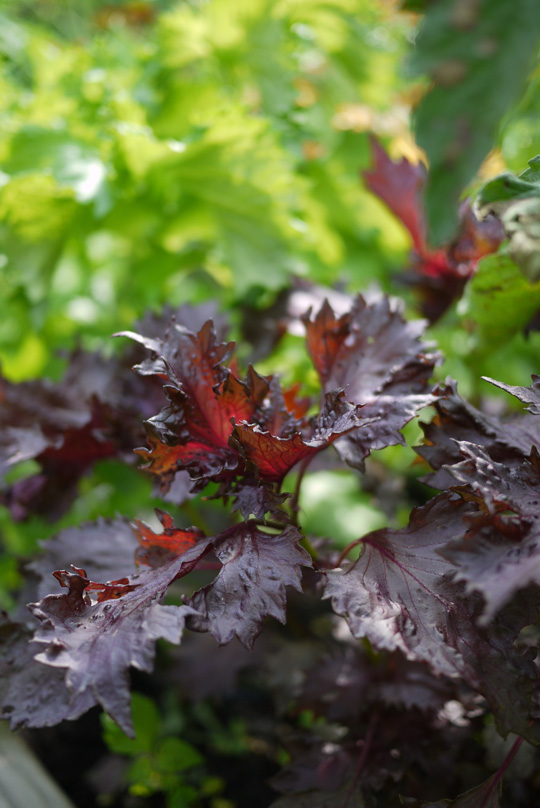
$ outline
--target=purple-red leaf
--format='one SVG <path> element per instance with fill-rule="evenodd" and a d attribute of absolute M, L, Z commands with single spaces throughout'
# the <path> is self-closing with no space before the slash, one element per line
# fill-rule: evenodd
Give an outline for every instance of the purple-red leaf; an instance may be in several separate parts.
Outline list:
<path fill-rule="evenodd" d="M 238 464 L 238 454 L 228 446 L 233 421 L 251 420 L 269 392 L 269 382 L 251 369 L 244 383 L 222 365 L 231 353 L 232 344 L 218 343 L 212 325 L 209 321 L 196 335 L 178 327 L 170 333 L 174 335 L 174 347 L 169 346 L 164 359 L 151 360 L 147 368 L 143 364 L 138 370 L 163 376 L 167 380 L 166 391 L 171 404 L 149 421 L 149 436 L 150 450 L 142 449 L 137 451 L 147 462 L 148 469 L 163 478 L 166 489 L 174 472 L 186 469 L 194 479 L 218 478 L 220 474 L 234 471 Z M 154 341 L 141 340 L 153 351 L 167 347 Z"/>
<path fill-rule="evenodd" d="M 410 269 L 404 279 L 419 293 L 422 313 L 432 322 L 438 319 L 455 299 L 461 296 L 466 283 L 475 270 L 479 258 L 497 250 L 505 235 L 501 224 L 493 215 L 482 221 L 477 219 L 468 200 L 462 205 L 460 211 L 460 230 L 454 242 L 442 249 L 434 250 L 427 245 L 423 193 L 427 174 L 422 164 L 414 165 L 404 158 L 397 162 L 392 161 L 378 141 L 372 136 L 371 143 L 374 165 L 371 170 L 363 172 L 363 178 L 368 188 L 377 195 L 409 232 L 413 243 Z"/>
<path fill-rule="evenodd" d="M 415 415 L 418 410 L 432 401 L 428 381 L 439 358 L 437 354 L 429 352 L 429 346 L 420 340 L 425 326 L 425 321 L 405 322 L 397 306 L 385 297 L 369 304 L 359 295 L 351 310 L 340 317 L 336 316 L 327 301 L 313 319 L 305 318 L 308 349 L 326 392 L 343 388 L 346 400 L 362 407 L 362 417 L 377 420 L 339 442 L 336 447 L 342 456 L 351 464 L 360 466 L 371 450 L 404 442 L 399 430 Z"/>
<path fill-rule="evenodd" d="M 321 413 L 312 423 L 307 438 L 301 432 L 294 432 L 290 437 L 281 437 L 264 430 L 256 424 L 241 423 L 236 425 L 231 435 L 231 444 L 237 446 L 246 462 L 255 468 L 256 472 L 264 479 L 275 482 L 281 482 L 286 474 L 300 461 L 312 456 L 352 430 L 369 425 L 372 420 L 363 418 L 363 412 L 345 400 L 342 391 L 335 393 L 328 393 L 325 398 L 325 405 Z"/>
<path fill-rule="evenodd" d="M 398 162 L 393 162 L 375 137 L 371 137 L 370 141 L 374 161 L 374 165 L 371 170 L 363 172 L 363 177 L 368 188 L 380 198 L 409 231 L 415 247 L 420 253 L 426 249 L 426 227 L 423 206 L 423 194 L 426 178 L 426 168 L 421 164 L 414 165 L 405 158 Z"/>
<path fill-rule="evenodd" d="M 140 546 L 135 555 L 137 562 L 153 567 L 160 566 L 166 561 L 185 553 L 205 538 L 203 531 L 197 528 L 180 529 L 175 527 L 172 517 L 168 513 L 156 508 L 156 514 L 163 527 L 163 532 L 156 534 L 150 527 L 140 520 L 136 520 L 133 529 Z"/>
<path fill-rule="evenodd" d="M 149 405 L 149 414 L 164 403 L 163 391 L 156 385 L 144 383 L 130 373 L 128 364 L 116 359 L 106 359 L 102 356 L 76 351 L 71 355 L 64 379 L 57 384 L 47 380 L 17 384 L 1 380 L 0 385 L 0 469 L 2 473 L 22 460 L 35 459 L 41 468 L 39 473 L 17 482 L 2 493 L 1 498 L 16 519 L 24 519 L 30 514 L 42 514 L 51 519 L 58 518 L 70 504 L 76 494 L 78 482 L 99 459 L 119 458 L 133 463 L 133 450 L 144 438 L 142 419 Z"/>
<path fill-rule="evenodd" d="M 285 623 L 286 586 L 292 586 L 300 591 L 300 565 L 311 566 L 311 558 L 298 544 L 302 536 L 297 529 L 289 525 L 282 533 L 274 534 L 264 532 L 254 524 L 247 522 L 234 527 L 214 539 L 215 554 L 223 566 L 215 581 L 199 591 L 188 602 L 202 617 L 196 616 L 189 619 L 189 627 L 203 631 L 209 631 L 221 645 L 227 643 L 236 635 L 247 648 L 251 647 L 260 630 L 263 619 L 267 614 Z"/>

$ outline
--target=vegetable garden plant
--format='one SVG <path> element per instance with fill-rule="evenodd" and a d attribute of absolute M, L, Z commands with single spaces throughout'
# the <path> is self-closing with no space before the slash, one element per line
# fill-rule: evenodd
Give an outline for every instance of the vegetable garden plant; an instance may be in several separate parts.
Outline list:
<path fill-rule="evenodd" d="M 271 294 L 249 292 L 228 317 L 226 300 L 155 306 L 130 325 L 120 316 L 115 352 L 78 345 L 66 353 L 61 379 L 0 380 L 2 504 L 13 525 L 72 517 L 21 566 L 1 618 L 0 711 L 13 728 L 23 730 L 81 808 L 93 805 L 312 808 L 491 808 L 536 805 L 539 795 L 540 452 L 540 375 L 526 386 L 496 358 L 499 347 L 526 364 L 534 348 L 540 307 L 539 156 L 518 176 L 507 170 L 477 185 L 476 193 L 458 203 L 492 142 L 497 120 L 518 97 L 540 42 L 540 19 L 526 0 L 520 4 L 532 19 L 517 54 L 512 36 L 518 14 L 497 1 L 491 15 L 479 4 L 444 1 L 403 5 L 425 15 L 411 62 L 433 78 L 416 109 L 416 134 L 429 159 L 430 171 L 404 157 L 392 160 L 377 136 L 362 137 L 367 156 L 355 177 L 409 233 L 413 247 L 405 274 L 407 307 L 392 285 L 331 284 L 331 277 L 284 272 Z M 177 154 L 199 149 L 193 177 L 211 154 L 224 161 L 214 173 L 234 195 L 240 173 L 229 184 L 220 139 L 197 124 L 181 146 L 167 140 L 167 116 L 149 92 L 157 135 L 139 131 L 154 151 L 130 191 L 134 211 L 148 191 L 179 205 L 164 177 L 175 165 L 193 204 L 200 190 Z M 193 262 L 246 258 L 250 205 L 235 210 L 244 225 L 219 219 L 211 193 L 195 203 L 215 213 Z M 131 513 L 74 523 L 81 486 L 98 469 L 113 468 L 112 486 L 127 490 Z M 245 181 L 263 211 L 255 239 L 284 255 L 288 237 L 281 213 Z M 11 261 L 28 235 L 16 227 L 10 183 L 20 183 L 13 141 L 6 165 L 13 174 L 0 201 Z M 281 108 L 249 58 L 261 89 L 261 116 L 281 122 L 283 139 L 291 144 L 297 119 Z M 162 24 L 168 34 L 213 23 L 207 7 L 188 4 Z M 466 368 L 468 397 L 445 371 L 443 349 L 464 337 L 473 348 L 452 366 Z M 50 749 L 83 745 L 90 738 L 89 762 L 71 780 Z M 254 32 L 258 14 L 266 26 L 304 25 L 279 3 L 274 15 L 265 7 L 237 18 Z M 486 68 L 494 65 L 490 36 L 522 84 L 500 81 L 495 100 Z M 489 94 L 489 114 L 480 119 L 472 86 Z M 120 205 L 113 180 L 98 205 Z M 138 24 L 152 5 L 127 4 Z M 48 254 L 48 272 L 66 247 L 59 229 L 60 247 Z M 336 503 L 312 483 L 334 486 Z M 416 443 L 403 462 L 392 451 Z M 227 226 L 240 240 L 227 253 Z M 441 104 L 450 124 L 441 132 Z M 447 38 L 449 24 L 464 36 Z M 83 215 L 76 226 L 89 239 Z"/>

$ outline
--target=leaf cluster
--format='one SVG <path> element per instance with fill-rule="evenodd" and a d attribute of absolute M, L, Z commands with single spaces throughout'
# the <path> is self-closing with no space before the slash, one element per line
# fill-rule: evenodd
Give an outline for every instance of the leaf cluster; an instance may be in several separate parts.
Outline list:
<path fill-rule="evenodd" d="M 292 758 L 274 787 L 294 793 L 376 794 L 384 785 L 388 765 L 393 771 L 385 729 L 395 709 L 405 722 L 421 710 L 420 725 L 434 733 L 450 703 L 459 704 L 464 718 L 493 713 L 498 731 L 537 743 L 538 672 L 528 637 L 538 621 L 537 509 L 540 467 L 537 451 L 540 404 L 537 378 L 528 389 L 495 383 L 529 406 L 529 413 L 507 422 L 482 413 L 460 397 L 452 381 L 433 389 L 428 381 L 439 358 L 422 339 L 423 321 L 406 321 L 395 301 L 381 295 L 368 301 L 358 295 L 340 315 L 327 303 L 303 316 L 307 348 L 321 384 L 319 400 L 300 397 L 298 389 L 283 390 L 276 376 L 263 376 L 251 367 L 242 375 L 230 342 L 221 341 L 211 320 L 195 328 L 203 312 L 184 309 L 167 327 L 153 319 L 127 335 L 145 350 L 135 368 L 135 394 L 145 385 L 159 410 L 145 421 L 147 447 L 137 450 L 161 492 L 178 505 L 202 491 L 229 506 L 227 520 L 217 532 L 179 525 L 165 510 L 156 512 L 162 529 L 120 518 L 70 528 L 49 539 L 29 570 L 30 618 L 20 610 L 4 621 L 2 712 L 14 726 L 47 726 L 79 716 L 97 703 L 132 737 L 128 670 L 151 671 L 158 638 L 178 645 L 185 629 L 210 635 L 222 646 L 236 637 L 250 650 L 267 616 L 286 621 L 286 590 L 322 591 L 336 619 L 344 618 L 354 639 L 367 641 L 374 658 L 342 641 L 325 662 L 313 651 L 306 667 L 316 666 L 294 698 L 308 711 L 341 728 L 331 744 L 314 724 L 299 740 L 284 740 Z M 337 557 L 335 550 L 313 546 L 303 531 L 298 504 L 300 485 L 308 466 L 333 446 L 341 460 L 361 471 L 371 451 L 403 442 L 400 430 L 430 402 L 439 416 L 425 427 L 426 444 L 418 450 L 432 470 L 426 481 L 442 492 L 414 510 L 405 529 L 384 528 L 360 537 Z M 47 487 L 62 485 L 65 446 L 80 464 L 68 467 L 69 474 L 83 473 L 96 458 L 84 439 L 69 443 L 74 426 L 87 430 L 87 422 L 73 423 L 67 403 L 72 387 L 64 381 L 33 390 L 33 420 L 21 409 L 20 425 L 4 446 L 5 466 L 34 456 Z M 115 398 L 108 383 L 108 442 L 121 456 L 129 409 L 137 399 Z M 125 357 L 116 364 L 115 383 L 125 390 L 122 374 L 128 374 Z M 477 801 L 496 791 L 499 775 L 473 796 Z M 403 794 L 411 785 L 400 764 L 394 776 Z M 47 463 L 46 438 L 59 454 L 56 463 Z M 300 468 L 294 490 L 287 490 L 291 470 Z M 412 748 L 416 766 L 427 766 L 419 749 Z M 324 776 L 314 762 L 330 754 Z M 66 592 L 59 595 L 51 585 L 51 572 Z M 355 745 L 362 736 L 365 750 L 356 760 Z M 349 560 L 353 547 L 362 550 L 358 559 Z M 98 406 L 98 390 L 88 398 Z"/>

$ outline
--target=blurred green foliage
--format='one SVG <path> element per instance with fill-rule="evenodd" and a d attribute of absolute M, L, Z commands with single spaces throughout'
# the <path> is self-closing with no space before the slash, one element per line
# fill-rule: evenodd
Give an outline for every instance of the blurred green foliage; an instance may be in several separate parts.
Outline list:
<path fill-rule="evenodd" d="M 201 701 L 191 705 L 188 710 L 183 710 L 170 690 L 166 710 L 160 711 L 153 699 L 136 692 L 131 700 L 135 737 L 130 739 L 106 713 L 100 716 L 104 742 L 112 754 L 126 758 L 123 781 L 133 797 L 148 798 L 156 794 L 163 794 L 165 808 L 185 808 L 203 805 L 213 808 L 232 808 L 233 804 L 223 796 L 225 781 L 220 777 L 209 774 L 204 754 L 231 757 L 245 755 L 248 750 L 247 728 L 243 719 L 233 718 L 226 724 L 221 723 L 210 702 Z M 202 752 L 183 738 L 194 737 L 200 741 Z M 114 796 L 102 794 L 104 800 Z"/>
<path fill-rule="evenodd" d="M 0 0 L 0 335 L 0 360 L 5 376 L 16 380 L 60 373 L 59 351 L 80 342 L 87 347 L 115 350 L 109 334 L 127 326 L 149 308 L 216 297 L 224 309 L 236 311 L 239 303 L 262 307 L 295 275 L 361 292 L 374 283 L 396 293 L 395 272 L 405 264 L 409 237 L 381 203 L 363 188 L 357 173 L 370 163 L 367 131 L 385 139 L 396 153 L 416 157 L 409 117 L 416 104 L 416 134 L 434 164 L 427 202 L 429 221 L 439 220 L 444 231 L 455 221 L 455 201 L 492 145 L 499 146 L 485 170 L 520 169 L 540 147 L 538 67 L 525 83 L 526 72 L 538 47 L 538 14 L 530 13 L 528 26 L 500 0 L 491 5 L 455 0 L 398 6 L 389 0 L 214 0 L 210 2 L 158 0 Z M 474 116 L 474 138 L 459 151 L 457 169 L 448 172 L 443 151 L 459 117 Z M 435 81 L 417 104 L 426 79 L 452 58 L 469 66 L 458 82 Z M 450 346 L 463 321 L 450 313 L 440 332 L 444 348 Z M 463 351 L 463 373 L 478 373 L 477 354 Z M 292 350 L 299 368 L 307 365 L 290 343 L 282 358 L 286 375 Z M 488 36 L 501 39 L 500 48 L 480 53 L 477 46 Z M 413 81 L 404 68 L 407 59 L 422 79 Z M 467 324 L 476 316 L 476 304 L 467 304 Z M 450 37 L 449 19 L 458 25 L 458 35 Z"/>
<path fill-rule="evenodd" d="M 5 375 L 17 380 L 55 371 L 55 351 L 79 341 L 91 348 L 117 329 L 128 326 L 149 307 L 217 296 L 226 309 L 240 300 L 260 306 L 294 274 L 362 289 L 376 278 L 384 283 L 391 263 L 404 255 L 407 239 L 378 202 L 362 189 L 357 172 L 370 161 L 364 130 L 378 127 L 383 134 L 405 138 L 408 111 L 405 82 L 399 71 L 412 21 L 375 0 L 249 0 L 166 3 L 138 2 L 113 3 L 36 1 L 0 3 L 0 166 L 0 269 L 3 291 L 0 307 L 0 355 Z"/>
<path fill-rule="evenodd" d="M 101 716 L 104 740 L 110 751 L 118 755 L 132 759 L 126 771 L 126 779 L 129 784 L 129 791 L 133 796 L 146 797 L 158 793 L 164 793 L 167 808 L 187 808 L 192 805 L 200 805 L 200 797 L 209 797 L 223 789 L 223 782 L 217 778 L 206 775 L 203 770 L 204 759 L 194 746 L 172 734 L 166 734 L 166 722 L 151 699 L 135 692 L 131 703 L 136 737 L 129 739 L 106 713 Z"/>

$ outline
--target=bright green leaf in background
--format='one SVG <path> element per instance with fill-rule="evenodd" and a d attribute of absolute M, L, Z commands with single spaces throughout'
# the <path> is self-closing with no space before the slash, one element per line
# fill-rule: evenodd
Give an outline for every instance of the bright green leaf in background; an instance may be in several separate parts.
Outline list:
<path fill-rule="evenodd" d="M 481 341 L 492 349 L 508 340 L 517 332 L 525 329 L 535 313 L 540 307 L 540 281 L 532 284 L 525 278 L 516 265 L 504 251 L 496 255 L 486 257 L 481 261 L 460 308 L 474 322 L 476 330 L 481 336 Z"/>
<path fill-rule="evenodd" d="M 428 5 L 410 63 L 417 73 L 427 74 L 432 83 L 415 112 L 415 130 L 418 143 L 426 152 L 430 165 L 430 173 L 426 196 L 430 237 L 434 244 L 449 240 L 455 231 L 458 200 L 464 189 L 473 179 L 481 163 L 492 147 L 502 118 L 524 93 L 526 80 L 534 65 L 540 46 L 540 9 L 536 0 L 439 0 Z"/>
<path fill-rule="evenodd" d="M 451 337 L 454 343 L 444 347 L 453 362 L 462 349 L 469 355 L 469 363 L 477 376 L 489 375 L 502 366 L 507 380 L 527 377 L 525 366 L 535 362 L 538 348 L 538 335 L 535 323 L 540 306 L 540 251 L 539 208 L 540 186 L 538 179 L 539 157 L 529 159 L 529 167 L 517 177 L 510 172 L 504 172 L 485 183 L 477 195 L 475 205 L 479 216 L 497 215 L 500 219 L 508 238 L 502 245 L 497 254 L 488 255 L 480 260 L 476 272 L 467 286 L 458 307 L 462 325 L 468 333 L 464 339 L 456 331 Z M 463 374 L 455 373 L 458 378 Z"/>

